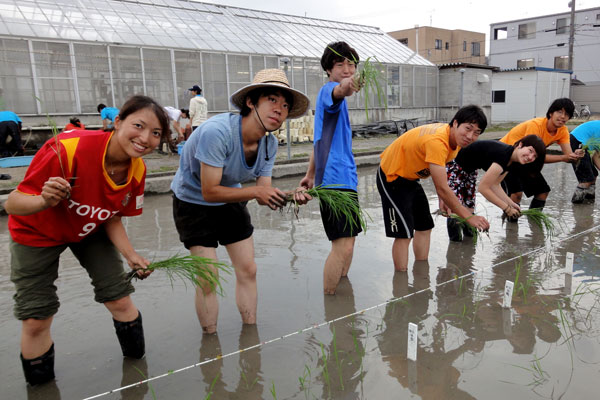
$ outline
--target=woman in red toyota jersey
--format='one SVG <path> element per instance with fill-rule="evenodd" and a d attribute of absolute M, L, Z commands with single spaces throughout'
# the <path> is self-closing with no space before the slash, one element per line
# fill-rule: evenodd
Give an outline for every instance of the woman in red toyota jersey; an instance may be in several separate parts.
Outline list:
<path fill-rule="evenodd" d="M 91 277 L 96 301 L 105 305 L 112 315 L 116 331 L 124 356 L 140 358 L 146 354 L 141 316 L 130 297 L 135 288 L 127 281 L 119 252 L 123 255 L 131 268 L 146 268 L 150 262 L 134 250 L 121 221 L 122 216 L 134 216 L 142 213 L 146 167 L 141 157 L 153 151 L 159 145 L 161 136 L 169 134 L 169 120 L 162 107 L 151 98 L 144 96 L 133 96 L 122 106 L 113 132 L 75 130 L 63 133 L 47 141 L 36 154 L 23 180 L 7 199 L 5 209 L 9 215 L 11 266 L 11 278 L 16 288 L 14 314 L 22 322 L 21 359 L 26 381 L 33 385 L 54 379 L 54 344 L 50 334 L 51 323 L 59 305 L 54 282 L 58 276 L 59 256 L 66 248 L 70 249 Z M 142 277 L 149 273 L 138 271 Z"/>

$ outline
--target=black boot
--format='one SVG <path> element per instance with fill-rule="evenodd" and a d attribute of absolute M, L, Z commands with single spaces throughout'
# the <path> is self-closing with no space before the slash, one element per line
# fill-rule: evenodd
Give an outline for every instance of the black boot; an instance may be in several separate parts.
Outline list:
<path fill-rule="evenodd" d="M 145 356 L 145 344 L 141 312 L 138 311 L 138 316 L 134 321 L 124 322 L 118 321 L 113 319 L 117 336 L 122 350 L 123 356 L 139 359 Z"/>
<path fill-rule="evenodd" d="M 54 348 L 54 342 L 48 351 L 39 357 L 32 359 L 25 359 L 21 353 L 20 357 L 26 381 L 31 385 L 41 384 L 49 381 L 55 378 L 54 369 L 54 361 L 55 357 Z"/>
<path fill-rule="evenodd" d="M 459 242 L 463 241 L 463 235 L 462 230 L 460 224 L 456 219 L 452 218 L 448 217 L 450 218 L 447 218 L 447 228 L 448 234 L 450 241 Z"/>
<path fill-rule="evenodd" d="M 545 200 L 541 200 L 534 197 L 531 202 L 529 208 L 530 209 L 538 209 L 541 211 L 542 211 L 544 207 L 546 202 Z"/>

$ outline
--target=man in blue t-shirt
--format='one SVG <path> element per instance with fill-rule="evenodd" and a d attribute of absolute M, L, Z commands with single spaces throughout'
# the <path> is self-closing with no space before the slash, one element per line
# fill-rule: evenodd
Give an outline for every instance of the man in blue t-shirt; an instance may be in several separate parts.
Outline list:
<path fill-rule="evenodd" d="M 325 49 L 321 59 L 321 65 L 329 77 L 329 82 L 324 85 L 319 92 L 315 111 L 314 147 L 305 177 L 301 180 L 300 185 L 309 188 L 321 185 L 335 185 L 335 190 L 351 191 L 356 195 L 357 185 L 357 173 L 352 148 L 352 132 L 349 119 L 346 98 L 359 91 L 360 87 L 354 78 L 359 57 L 356 51 L 345 42 L 336 42 L 328 45 Z M 358 215 L 353 215 L 354 222 L 349 222 L 346 216 L 338 217 L 327 205 L 321 204 L 321 217 L 328 238 L 331 242 L 331 250 L 324 266 L 324 294 L 335 294 L 337 286 L 342 276 L 347 276 L 352 260 L 355 238 L 361 230 Z"/>
<path fill-rule="evenodd" d="M 585 199 L 595 201 L 595 184 L 598 173 L 598 169 L 600 169 L 600 120 L 594 120 L 582 124 L 576 127 L 570 134 L 570 143 L 573 151 L 583 147 L 586 150 L 583 157 L 578 161 L 572 164 L 578 181 L 578 184 L 572 197 L 572 203 L 576 204 L 583 203 Z"/>
<path fill-rule="evenodd" d="M 97 109 L 100 114 L 102 121 L 103 125 L 102 129 L 105 131 L 111 131 L 114 127 L 114 122 L 115 118 L 119 113 L 119 109 L 112 107 L 108 107 L 104 104 L 98 104 Z"/>
<path fill-rule="evenodd" d="M 300 92 L 291 88 L 284 72 L 278 68 L 258 71 L 252 83 L 236 91 L 231 97 L 231 103 L 240 110 L 240 114 L 228 113 L 218 115 L 208 120 L 193 131 L 183 148 L 179 167 L 171 186 L 173 193 L 173 215 L 180 239 L 192 255 L 213 259 L 217 259 L 216 249 L 219 244 L 225 247 L 235 269 L 236 283 L 236 302 L 244 324 L 256 324 L 257 297 L 256 266 L 254 256 L 253 229 L 246 203 L 254 199 L 261 205 L 265 205 L 275 210 L 285 205 L 288 194 L 271 186 L 271 175 L 278 145 L 277 138 L 266 133 L 279 129 L 286 118 L 295 118 L 304 114 L 309 104 L 308 98 Z M 205 334 L 216 333 L 218 314 L 218 303 L 214 288 L 207 283 L 196 289 L 196 313 Z M 293 197 L 301 204 L 305 204 L 310 198 L 298 187 Z M 242 187 L 242 183 L 253 179 L 257 184 Z"/>
<path fill-rule="evenodd" d="M 24 151 L 21 139 L 22 122 L 18 115 L 11 111 L 0 111 L 0 157 L 22 156 Z M 8 137 L 12 140 L 8 143 L 7 142 Z"/>

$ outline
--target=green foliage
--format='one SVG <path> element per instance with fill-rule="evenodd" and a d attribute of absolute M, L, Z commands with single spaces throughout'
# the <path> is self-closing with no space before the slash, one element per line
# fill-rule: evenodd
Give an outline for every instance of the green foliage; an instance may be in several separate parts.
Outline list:
<path fill-rule="evenodd" d="M 555 232 L 555 226 L 549 216 L 543 212 L 538 208 L 531 209 L 523 210 L 522 209 L 521 214 L 526 216 L 541 229 L 545 229 L 547 233 L 550 237 L 554 236 Z"/>

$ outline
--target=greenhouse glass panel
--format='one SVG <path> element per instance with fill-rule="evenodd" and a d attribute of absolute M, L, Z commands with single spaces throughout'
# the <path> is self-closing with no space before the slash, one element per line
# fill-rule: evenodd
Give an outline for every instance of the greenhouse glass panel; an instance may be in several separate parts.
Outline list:
<path fill-rule="evenodd" d="M 414 107 L 413 100 L 413 71 L 414 67 L 412 65 L 402 66 L 402 102 L 401 107 Z"/>
<path fill-rule="evenodd" d="M 10 33 L 6 25 L 0 19 L 0 35 L 9 35 Z"/>
<path fill-rule="evenodd" d="M 414 67 L 414 84 L 415 82 L 414 91 L 415 89 L 414 96 L 414 106 L 422 107 L 426 105 L 426 69 L 422 67 Z"/>
<path fill-rule="evenodd" d="M 278 57 L 271 57 L 267 56 L 265 61 L 266 63 L 266 67 L 264 68 L 279 68 L 279 62 Z"/>
<path fill-rule="evenodd" d="M 55 77 L 58 78 L 72 77 L 72 72 L 69 45 L 65 43 L 58 43 L 33 41 L 32 44 L 34 55 L 36 73 L 38 77 L 51 78 Z"/>
<path fill-rule="evenodd" d="M 292 71 L 293 87 L 301 92 L 305 93 L 306 89 L 305 85 L 304 66 L 303 59 L 297 58 L 292 59 L 292 65 L 291 67 Z M 289 72 L 288 75 L 289 77 Z"/>
<path fill-rule="evenodd" d="M 141 64 L 139 48 L 114 46 L 110 46 L 112 71 L 113 73 L 113 82 L 115 94 L 115 107 L 120 108 L 129 97 L 136 94 L 144 94 Z"/>
<path fill-rule="evenodd" d="M 307 87 L 307 91 L 306 95 L 309 97 L 311 104 L 311 108 L 315 109 L 316 99 L 319 91 L 325 82 L 325 75 L 320 64 L 320 61 L 314 60 L 305 60 L 306 75 Z"/>
<path fill-rule="evenodd" d="M 252 56 L 251 59 L 252 65 L 251 71 L 251 75 L 252 79 L 257 72 L 263 69 L 265 69 L 265 63 L 264 56 Z"/>
<path fill-rule="evenodd" d="M 235 83 L 242 83 L 247 84 L 251 82 L 250 71 L 250 57 L 245 55 L 228 55 L 227 58 L 228 67 L 229 79 L 230 84 Z M 234 91 L 229 91 L 232 93 Z"/>
<path fill-rule="evenodd" d="M 202 87 L 202 66 L 199 52 L 175 51 L 175 62 L 178 102 L 180 108 L 188 108 L 190 100 L 194 93 L 188 91 L 188 89 L 195 85 Z"/>
<path fill-rule="evenodd" d="M 6 22 L 19 21 L 23 21 L 23 16 L 17 6 L 12 4 L 0 4 L 0 15 Z"/>
<path fill-rule="evenodd" d="M 438 72 L 437 68 L 426 68 L 427 88 L 427 99 L 426 106 L 437 106 L 438 102 L 437 95 L 437 87 L 438 81 L 437 83 Z"/>
<path fill-rule="evenodd" d="M 38 80 L 38 90 L 42 113 L 74 113 L 76 110 L 73 81 L 72 79 L 52 79 L 42 78 Z"/>
<path fill-rule="evenodd" d="M 96 30 L 92 29 L 83 29 L 79 28 L 78 30 L 83 39 L 89 41 L 99 41 L 102 39 L 100 35 Z"/>
<path fill-rule="evenodd" d="M 96 45 L 74 44 L 74 50 L 76 62 L 79 94 L 81 109 L 82 113 L 97 113 L 97 105 L 101 103 L 112 106 L 112 89 L 111 85 L 107 50 L 106 46 L 100 45 Z"/>
<path fill-rule="evenodd" d="M 399 66 L 393 66 L 389 65 L 391 66 L 387 66 L 387 90 L 388 98 L 387 96 L 388 107 L 400 106 L 400 97 L 401 89 L 400 74 L 400 70 Z"/>
<path fill-rule="evenodd" d="M 18 114 L 37 113 L 35 102 L 31 66 L 27 41 L 23 40 L 0 39 L 0 103 L 8 109 L 12 110 Z"/>
<path fill-rule="evenodd" d="M 166 50 L 149 49 L 143 48 L 146 94 L 156 100 L 161 104 L 165 106 L 174 106 L 175 104 L 170 51 Z"/>
<path fill-rule="evenodd" d="M 27 21 L 43 22 L 47 23 L 48 21 L 46 17 L 40 8 L 36 7 L 35 3 L 28 2 L 24 1 L 21 1 L 18 6 L 24 17 Z"/>
<path fill-rule="evenodd" d="M 228 96 L 225 57 L 225 54 L 209 53 L 202 53 L 204 85 L 203 91 L 208 104 L 208 109 L 212 111 L 225 111 L 229 109 L 229 100 Z"/>
<path fill-rule="evenodd" d="M 48 25 L 44 25 L 30 24 L 31 29 L 34 31 L 35 36 L 47 38 L 58 38 L 58 34 L 57 33 L 52 27 Z"/>
<path fill-rule="evenodd" d="M 27 24 L 19 23 L 6 22 L 7 29 L 9 30 L 10 34 L 14 35 L 15 36 L 35 36 L 33 30 Z"/>

